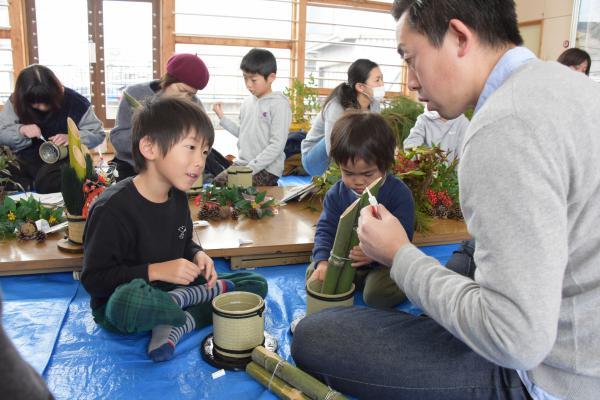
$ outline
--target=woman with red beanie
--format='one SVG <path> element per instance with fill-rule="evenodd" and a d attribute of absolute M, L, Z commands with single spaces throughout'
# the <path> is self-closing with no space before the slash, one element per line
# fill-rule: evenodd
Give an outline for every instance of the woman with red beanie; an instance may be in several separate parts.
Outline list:
<path fill-rule="evenodd" d="M 186 97 L 196 102 L 204 109 L 200 101 L 196 96 L 197 91 L 204 89 L 209 82 L 209 72 L 207 66 L 197 55 L 182 53 L 172 55 L 167 62 L 166 72 L 161 79 L 129 86 L 125 91 L 132 97 L 141 102 L 153 96 L 175 96 Z M 114 127 L 110 132 L 110 140 L 117 153 L 114 160 L 118 173 L 118 181 L 136 174 L 133 165 L 131 131 L 133 108 L 126 99 L 122 98 L 120 102 Z M 218 174 L 223 168 L 222 164 L 228 162 L 219 154 L 212 150 L 207 160 L 205 172 L 214 175 Z"/>

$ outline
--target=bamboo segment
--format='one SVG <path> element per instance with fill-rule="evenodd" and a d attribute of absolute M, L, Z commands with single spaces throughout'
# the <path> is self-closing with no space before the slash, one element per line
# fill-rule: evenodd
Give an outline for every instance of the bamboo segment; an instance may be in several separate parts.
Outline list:
<path fill-rule="evenodd" d="M 130 106 L 134 109 L 141 107 L 141 106 L 140 102 L 125 91 L 123 91 L 123 96 L 124 98 Z"/>
<path fill-rule="evenodd" d="M 254 362 L 249 362 L 246 367 L 246 372 L 261 384 L 280 398 L 284 400 L 311 400 L 298 390 L 288 385 L 283 381 Z"/>
<path fill-rule="evenodd" d="M 344 263 L 340 276 L 339 276 L 335 293 L 344 293 L 350 290 L 356 274 L 356 269 L 351 266 L 352 261 L 348 261 Z M 356 246 L 360 243 L 356 232 L 360 210 L 369 205 L 368 194 L 366 190 L 365 190 L 360 197 L 358 206 L 356 206 L 357 212 L 351 231 L 350 242 L 348 248 L 348 253 Z M 380 178 L 373 182 L 368 188 L 371 194 L 376 197 L 383 181 L 384 180 Z"/>
<path fill-rule="evenodd" d="M 85 177 L 86 169 L 85 154 L 88 152 L 86 147 L 81 143 L 79 131 L 76 124 L 71 118 L 67 118 L 68 136 L 69 160 L 70 164 L 73 168 L 81 182 Z"/>
<path fill-rule="evenodd" d="M 328 261 L 328 266 L 321 294 L 335 294 L 339 277 L 345 264 L 344 260 L 348 257 L 350 240 L 351 240 L 353 227 L 358 215 L 358 210 L 359 198 L 344 211 L 340 217 L 333 246 L 330 257 Z"/>
<path fill-rule="evenodd" d="M 252 361 L 266 370 L 268 374 L 274 373 L 276 377 L 280 378 L 286 383 L 301 391 L 305 395 L 309 398 L 315 400 L 345 400 L 346 397 L 330 388 L 315 378 L 285 361 L 277 354 L 267 350 L 262 346 L 257 346 L 252 353 Z"/>

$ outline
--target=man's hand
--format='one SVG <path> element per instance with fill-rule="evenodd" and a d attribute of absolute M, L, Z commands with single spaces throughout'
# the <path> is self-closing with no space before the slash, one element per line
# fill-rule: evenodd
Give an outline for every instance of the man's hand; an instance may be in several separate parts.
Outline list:
<path fill-rule="evenodd" d="M 214 263 L 212 259 L 203 251 L 198 251 L 194 257 L 194 261 L 201 271 L 202 276 L 207 280 L 208 287 L 212 288 L 215 284 L 217 280 L 217 274 L 214 267 Z"/>
<path fill-rule="evenodd" d="M 397 218 L 392 215 L 383 205 L 379 204 L 377 209 L 380 219 L 373 216 L 371 206 L 367 206 L 361 210 L 357 232 L 360 242 L 360 247 L 366 256 L 386 266 L 391 266 L 396 253 L 400 248 L 409 243 L 407 235 L 403 227 Z"/>
<path fill-rule="evenodd" d="M 22 125 L 19 129 L 19 132 L 21 135 L 31 139 L 32 138 L 36 138 L 41 136 L 41 131 L 39 127 L 35 124 L 30 124 L 26 125 Z"/>
<path fill-rule="evenodd" d="M 162 281 L 182 285 L 188 285 L 194 281 L 195 281 L 202 271 L 198 265 L 183 258 L 159 263 L 148 264 L 148 273 L 149 281 Z"/>

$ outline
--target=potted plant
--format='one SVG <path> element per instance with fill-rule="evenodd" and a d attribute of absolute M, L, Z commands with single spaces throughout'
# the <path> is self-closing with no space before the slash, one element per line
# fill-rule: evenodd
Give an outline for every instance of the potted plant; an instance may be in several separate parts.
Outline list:
<path fill-rule="evenodd" d="M 12 175 L 10 168 L 21 169 L 15 157 L 9 148 L 5 146 L 0 146 L 0 201 L 4 198 L 6 194 L 6 187 L 12 185 L 16 189 L 20 190 L 24 190 L 22 186 L 17 182 L 13 180 Z"/>
<path fill-rule="evenodd" d="M 292 114 L 292 123 L 290 127 L 290 132 L 294 132 L 298 131 L 307 132 L 310 128 L 310 116 L 320 110 L 320 103 L 318 99 L 318 92 L 315 84 L 315 80 L 312 74 L 308 78 L 308 85 L 298 79 L 294 79 L 290 88 L 285 88 L 283 94 L 289 98 Z"/>
<path fill-rule="evenodd" d="M 78 129 L 72 119 L 68 118 L 69 154 L 69 164 L 64 165 L 61 170 L 61 190 L 67 211 L 69 248 L 83 245 L 83 233 L 88 212 L 93 202 L 110 183 L 110 179 L 96 173 L 88 149 L 81 143 Z M 65 248 L 65 242 L 59 242 L 59 248 Z"/>

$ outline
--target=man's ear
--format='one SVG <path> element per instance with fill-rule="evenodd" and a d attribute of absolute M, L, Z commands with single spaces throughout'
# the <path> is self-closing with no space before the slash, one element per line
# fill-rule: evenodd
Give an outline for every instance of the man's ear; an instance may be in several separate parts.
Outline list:
<path fill-rule="evenodd" d="M 144 136 L 146 137 L 141 138 L 139 145 L 139 150 L 143 157 L 148 160 L 154 160 L 158 158 L 160 152 L 154 142 L 152 142 L 148 136 Z"/>
<path fill-rule="evenodd" d="M 276 74 L 274 73 L 270 73 L 267 78 L 267 83 L 271 84 L 276 78 Z"/>
<path fill-rule="evenodd" d="M 457 57 L 463 57 L 468 54 L 471 50 L 474 44 L 475 36 L 472 30 L 466 25 L 461 21 L 457 19 L 451 19 L 449 23 L 448 35 L 449 33 L 457 50 Z"/>

